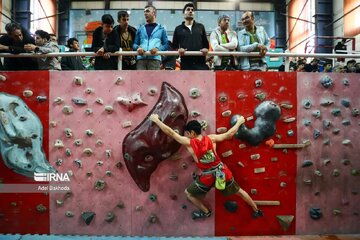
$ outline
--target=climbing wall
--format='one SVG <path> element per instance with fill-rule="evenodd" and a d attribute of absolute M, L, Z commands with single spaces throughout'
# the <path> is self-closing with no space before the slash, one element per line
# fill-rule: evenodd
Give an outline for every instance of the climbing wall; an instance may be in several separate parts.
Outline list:
<path fill-rule="evenodd" d="M 49 204 L 49 196 L 42 193 L 0 193 L 0 233 L 19 233 L 23 234 L 30 233 L 49 233 L 49 216 L 48 212 Z M 49 114 L 49 101 L 38 101 L 37 96 L 48 96 L 49 90 L 49 73 L 39 71 L 34 74 L 29 74 L 26 72 L 0 73 L 7 79 L 4 81 L 0 81 L 0 92 L 4 92 L 13 95 L 20 96 L 29 107 L 40 119 L 44 126 L 44 133 L 43 138 L 45 143 L 48 143 L 49 135 L 47 130 Z M 25 184 L 33 184 L 37 183 L 33 179 L 23 176 L 12 171 L 3 164 L 1 159 L 0 170 L 0 189 L 2 184 L 18 184 L 19 188 L 25 186 Z M 43 148 L 48 158 L 48 146 L 44 143 Z M 24 92 L 24 91 L 31 90 L 30 94 L 26 98 Z M 38 210 L 41 209 L 40 205 L 46 207 L 45 212 Z"/>
<path fill-rule="evenodd" d="M 359 132 L 360 122 L 359 118 L 360 100 L 358 93 L 360 88 L 359 74 L 332 74 L 328 75 L 311 73 L 306 74 L 302 73 L 298 75 L 297 89 L 298 95 L 298 142 L 310 138 L 311 146 L 299 152 L 297 162 L 297 219 L 302 219 L 296 222 L 298 234 L 347 233 L 358 233 L 360 228 L 359 212 L 360 213 L 359 199 L 360 151 Z"/>
<path fill-rule="evenodd" d="M 251 146 L 248 142 L 235 139 L 218 144 L 218 153 L 225 154 L 231 150 L 232 154 L 228 157 L 224 158 L 224 162 L 229 166 L 239 184 L 255 200 L 275 202 L 269 206 L 260 206 L 264 213 L 265 217 L 257 219 L 252 219 L 251 210 L 238 196 L 225 197 L 220 193 L 216 192 L 216 235 L 252 235 L 295 234 L 295 219 L 282 228 L 277 217 L 294 218 L 296 209 L 295 193 L 296 167 L 296 150 L 273 149 L 266 145 L 265 141 L 256 146 Z M 247 126 L 250 130 L 254 125 L 255 118 L 254 110 L 261 102 L 270 100 L 281 106 L 281 117 L 276 123 L 276 133 L 271 137 L 275 143 L 296 143 L 296 121 L 292 121 L 296 114 L 296 74 L 243 72 L 217 72 L 216 91 L 216 110 L 217 128 L 228 126 L 230 119 L 223 116 L 225 111 L 229 110 L 234 114 L 240 114 L 245 117 Z M 238 204 L 238 209 L 233 212 L 228 211 L 224 206 L 229 201 Z M 294 131 L 289 136 L 288 131 Z"/>
<path fill-rule="evenodd" d="M 70 190 L 50 193 L 0 193 L 0 233 L 35 233 L 146 236 L 218 236 L 311 234 L 330 233 L 355 233 L 360 229 L 359 212 L 359 184 L 359 144 L 356 137 L 359 130 L 359 79 L 356 74 L 326 75 L 311 73 L 301 74 L 291 73 L 172 71 L 123 71 L 65 72 L 0 72 L 0 91 L 21 97 L 31 110 L 38 115 L 44 127 L 43 146 L 47 159 L 59 172 L 70 177 Z M 185 149 L 181 148 L 175 154 L 171 154 L 177 147 L 169 138 L 161 137 L 147 118 L 150 113 L 158 113 L 168 123 L 181 132 L 180 124 L 186 120 L 197 119 L 207 126 L 205 133 L 221 132 L 230 128 L 230 117 L 236 113 L 245 116 L 247 129 L 254 130 L 258 117 L 254 111 L 265 102 L 271 102 L 281 110 L 280 117 L 267 127 L 276 129 L 274 134 L 262 138 L 259 144 L 252 145 L 245 139 L 240 140 L 239 133 L 231 140 L 218 144 L 217 151 L 232 171 L 237 182 L 257 202 L 264 213 L 264 218 L 252 219 L 251 210 L 238 196 L 225 197 L 218 191 L 212 190 L 205 199 L 205 203 L 213 210 L 213 216 L 208 219 L 193 221 L 190 214 L 195 208 L 185 199 L 184 190 L 192 181 L 192 175 L 198 172 L 193 161 Z M 2 184 L 37 184 L 34 180 L 15 173 L 0 162 L 0 178 Z M 183 107 L 167 110 L 167 116 L 161 115 L 160 108 L 171 105 L 177 102 Z M 149 179 L 140 173 L 132 174 L 127 170 L 131 167 L 151 173 Z M 151 137 L 141 137 L 134 143 L 127 140 L 138 134 L 137 129 Z M 132 157 L 141 152 L 145 157 L 142 162 L 131 161 Z M 23 97 L 24 90 L 33 90 L 33 96 Z M 186 111 L 183 105 L 187 106 L 188 118 L 183 117 Z M 161 144 L 153 145 L 158 139 Z"/>
<path fill-rule="evenodd" d="M 107 71 L 103 72 L 51 72 L 50 99 L 62 98 L 62 103 L 54 104 L 50 110 L 50 121 L 56 122 L 56 127 L 50 128 L 50 161 L 54 166 L 60 158 L 63 162 L 56 168 L 61 172 L 72 171 L 71 184 L 71 194 L 57 193 L 50 196 L 51 233 L 67 234 L 92 234 L 150 236 L 159 236 L 214 235 L 214 218 L 193 225 L 190 212 L 196 209 L 185 199 L 184 190 L 192 181 L 192 173 L 196 171 L 190 156 L 182 149 L 175 155 L 159 164 L 150 177 L 150 189 L 146 192 L 139 188 L 125 166 L 122 150 L 123 141 L 126 135 L 140 124 L 157 103 L 160 96 L 163 82 L 169 83 L 182 94 L 189 112 L 196 111 L 200 114 L 197 119 L 206 121 L 209 125 L 208 132 L 215 131 L 215 75 L 211 72 L 166 72 L 162 71 L 114 72 Z M 160 143 L 150 148 L 150 138 L 138 152 L 160 151 L 162 147 Z M 209 205 L 214 206 L 214 192 L 207 199 Z M 71 100 L 75 97 L 87 103 L 77 105 Z M 65 147 L 58 148 L 53 145 L 57 140 L 61 140 Z M 201 93 L 198 97 L 190 95 L 192 88 Z M 71 137 L 66 137 L 65 128 L 69 128 L 73 131 Z M 63 110 L 65 106 L 71 107 L 72 113 L 64 114 Z M 84 212 L 88 212 L 86 216 L 89 226 L 83 221 L 82 216 Z M 142 165 L 157 165 L 155 159 Z M 141 100 L 135 101 L 136 93 L 141 93 Z M 93 154 L 84 153 L 84 149 L 91 149 Z M 74 78 L 81 79 L 82 83 L 75 84 Z M 91 130 L 94 135 L 87 135 L 85 130 Z M 67 148 L 71 151 L 71 156 L 66 155 Z M 114 111 L 105 111 L 110 105 Z M 174 114 L 180 114 L 174 107 Z M 152 123 L 147 131 L 151 132 Z M 77 145 L 76 140 L 83 141 Z M 103 189 L 100 183 L 106 184 Z M 96 214 L 91 221 L 92 213 Z M 131 104 L 125 99 L 131 99 Z M 166 102 L 159 103 L 166 106 Z M 92 113 L 88 114 L 90 108 Z"/>

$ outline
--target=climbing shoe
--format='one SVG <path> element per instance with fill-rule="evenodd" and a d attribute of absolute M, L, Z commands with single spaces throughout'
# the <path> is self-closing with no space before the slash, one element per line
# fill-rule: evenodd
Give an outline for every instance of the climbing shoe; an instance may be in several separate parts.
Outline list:
<path fill-rule="evenodd" d="M 253 215 L 254 218 L 263 217 L 264 215 L 262 211 L 258 209 L 259 210 L 254 211 L 252 215 Z"/>
<path fill-rule="evenodd" d="M 192 219 L 194 220 L 202 218 L 207 218 L 211 216 L 211 211 L 210 211 L 207 213 L 204 212 L 200 210 L 198 211 L 193 211 L 192 214 Z"/>

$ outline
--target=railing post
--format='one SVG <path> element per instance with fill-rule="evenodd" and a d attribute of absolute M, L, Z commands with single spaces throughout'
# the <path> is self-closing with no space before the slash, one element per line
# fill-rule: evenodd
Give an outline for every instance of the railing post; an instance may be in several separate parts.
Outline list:
<path fill-rule="evenodd" d="M 285 72 L 289 72 L 290 66 L 289 67 L 290 63 L 289 57 L 285 56 L 284 58 L 285 60 L 284 65 L 285 63 Z M 289 50 L 287 49 L 286 48 L 285 53 L 289 53 Z"/>
<path fill-rule="evenodd" d="M 122 70 L 122 55 L 119 55 L 118 58 L 118 70 Z M 120 47 L 119 52 L 122 52 L 122 48 L 121 49 Z"/>

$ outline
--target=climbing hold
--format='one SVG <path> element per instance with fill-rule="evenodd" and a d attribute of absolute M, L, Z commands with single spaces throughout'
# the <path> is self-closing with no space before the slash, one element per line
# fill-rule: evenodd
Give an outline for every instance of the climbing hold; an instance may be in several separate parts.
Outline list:
<path fill-rule="evenodd" d="M 251 189 L 250 192 L 251 194 L 256 195 L 257 193 L 257 189 Z"/>
<path fill-rule="evenodd" d="M 193 98 L 194 99 L 198 98 L 199 96 L 200 98 L 200 90 L 197 88 L 191 88 L 189 91 L 189 97 Z"/>
<path fill-rule="evenodd" d="M 29 97 L 33 96 L 33 91 L 29 90 L 24 90 L 23 93 L 24 98 L 25 97 Z"/>
<path fill-rule="evenodd" d="M 239 148 L 241 149 L 246 148 L 246 145 L 244 144 L 239 144 Z"/>
<path fill-rule="evenodd" d="M 121 209 L 123 209 L 125 206 L 124 202 L 121 201 L 120 200 L 116 206 Z"/>
<path fill-rule="evenodd" d="M 147 92 L 149 94 L 147 95 L 154 96 L 156 95 L 158 90 L 157 89 L 156 87 L 150 87 Z"/>
<path fill-rule="evenodd" d="M 73 135 L 72 130 L 70 128 L 66 128 L 64 129 L 65 135 L 67 138 L 71 138 Z"/>
<path fill-rule="evenodd" d="M 287 133 L 288 136 L 290 137 L 294 135 L 294 131 L 292 130 L 288 130 Z"/>
<path fill-rule="evenodd" d="M 303 169 L 304 167 L 308 167 L 313 165 L 313 162 L 309 160 L 304 160 L 302 164 Z"/>
<path fill-rule="evenodd" d="M 336 135 L 340 132 L 340 129 L 338 128 L 334 128 L 332 131 L 333 134 Z"/>
<path fill-rule="evenodd" d="M 205 120 L 201 120 L 200 123 L 201 127 L 202 125 L 202 130 L 206 131 L 208 127 L 208 122 Z"/>
<path fill-rule="evenodd" d="M 311 120 L 307 119 L 303 119 L 303 124 L 306 126 L 310 126 L 311 124 Z"/>
<path fill-rule="evenodd" d="M 331 162 L 331 160 L 327 158 L 328 159 L 323 159 L 323 165 L 326 166 Z"/>
<path fill-rule="evenodd" d="M 272 157 L 271 160 L 271 162 L 277 162 L 278 160 L 278 158 L 276 157 Z"/>
<path fill-rule="evenodd" d="M 77 166 L 78 168 L 82 168 L 82 161 L 79 159 L 75 159 L 74 162 Z"/>
<path fill-rule="evenodd" d="M 359 109 L 355 108 L 354 107 L 351 111 L 352 116 L 355 117 L 359 116 L 360 114 L 360 113 Z"/>
<path fill-rule="evenodd" d="M 74 145 L 77 146 L 81 146 L 83 142 L 82 139 L 77 139 L 74 141 Z"/>
<path fill-rule="evenodd" d="M 150 214 L 150 216 L 148 218 L 148 222 L 152 224 L 158 222 L 158 217 L 154 214 Z"/>
<path fill-rule="evenodd" d="M 64 202 L 63 200 L 57 199 L 56 202 L 56 206 L 59 206 L 57 207 L 62 206 L 63 206 Z"/>
<path fill-rule="evenodd" d="M 347 79 L 343 79 L 343 85 L 345 86 L 349 86 L 350 84 L 349 85 L 349 80 Z"/>
<path fill-rule="evenodd" d="M 291 224 L 294 218 L 294 216 L 292 215 L 277 215 L 276 218 L 277 218 L 280 225 L 284 231 L 287 231 Z"/>
<path fill-rule="evenodd" d="M 55 162 L 55 163 L 57 166 L 61 166 L 63 161 L 62 159 L 57 159 Z"/>
<path fill-rule="evenodd" d="M 67 148 L 66 147 L 65 154 L 67 156 L 71 156 L 72 154 L 71 149 Z"/>
<path fill-rule="evenodd" d="M 40 204 L 36 206 L 36 210 L 41 213 L 46 212 L 47 208 L 42 204 Z"/>
<path fill-rule="evenodd" d="M 248 96 L 244 93 L 239 93 L 237 96 L 237 98 L 242 99 L 246 98 Z"/>
<path fill-rule="evenodd" d="M 342 142 L 343 145 L 350 145 L 351 144 L 351 140 L 349 139 L 344 139 Z"/>
<path fill-rule="evenodd" d="M 111 223 L 115 218 L 115 214 L 112 212 L 108 212 L 105 218 L 105 221 L 109 223 Z"/>
<path fill-rule="evenodd" d="M 91 115 L 93 112 L 91 108 L 87 108 L 86 110 L 85 108 L 85 114 L 87 115 Z"/>
<path fill-rule="evenodd" d="M 303 100 L 303 104 L 302 102 L 304 108 L 306 109 L 310 109 L 312 105 L 311 101 L 307 99 Z"/>
<path fill-rule="evenodd" d="M 321 172 L 322 171 L 316 170 L 314 172 L 315 175 L 320 177 L 323 176 Z"/>
<path fill-rule="evenodd" d="M 342 121 L 342 125 L 347 126 L 351 125 L 351 121 L 349 119 L 345 119 Z"/>
<path fill-rule="evenodd" d="M 342 164 L 346 166 L 346 165 L 350 165 L 351 161 L 348 159 L 343 159 L 341 160 Z"/>
<path fill-rule="evenodd" d="M 230 212 L 233 213 L 237 211 L 238 207 L 238 205 L 236 201 L 225 201 L 224 204 L 225 209 Z"/>
<path fill-rule="evenodd" d="M 228 151 L 222 153 L 222 157 L 226 158 L 227 157 L 231 156 L 233 154 L 232 150 L 228 150 Z"/>
<path fill-rule="evenodd" d="M 108 176 L 112 176 L 112 172 L 109 170 L 108 170 L 104 173 Z"/>
<path fill-rule="evenodd" d="M 339 108 L 335 108 L 331 110 L 331 114 L 334 116 L 340 116 L 341 114 L 341 110 Z"/>
<path fill-rule="evenodd" d="M 231 110 L 227 110 L 223 112 L 222 111 L 222 116 L 225 117 L 229 117 L 231 114 L 232 113 Z"/>
<path fill-rule="evenodd" d="M 143 206 L 139 206 L 139 205 L 135 207 L 135 211 L 137 211 L 138 212 L 143 210 Z"/>
<path fill-rule="evenodd" d="M 87 226 L 88 225 L 89 225 L 95 216 L 96 214 L 94 212 L 88 211 L 90 212 L 82 212 L 81 214 L 82 218 Z"/>
<path fill-rule="evenodd" d="M 98 161 L 95 163 L 99 166 L 102 166 L 103 165 L 103 161 Z"/>
<path fill-rule="evenodd" d="M 280 185 L 280 187 L 284 188 L 288 185 L 284 182 L 281 182 Z"/>
<path fill-rule="evenodd" d="M 245 167 L 245 165 L 240 161 L 238 161 L 238 165 L 241 167 Z"/>
<path fill-rule="evenodd" d="M 94 174 L 91 172 L 87 172 L 86 175 L 88 177 L 90 177 Z"/>
<path fill-rule="evenodd" d="M 74 80 L 75 85 L 76 85 L 80 86 L 83 85 L 84 81 L 82 77 L 76 76 L 75 75 Z"/>
<path fill-rule="evenodd" d="M 111 149 L 106 149 L 105 151 L 105 155 L 108 160 L 112 155 L 112 153 Z"/>
<path fill-rule="evenodd" d="M 320 110 L 315 110 L 312 112 L 312 116 L 316 118 L 320 118 L 321 114 Z"/>
<path fill-rule="evenodd" d="M 38 102 L 44 102 L 48 99 L 47 98 L 46 96 L 37 96 L 37 98 L 36 98 Z"/>
<path fill-rule="evenodd" d="M 311 218 L 315 220 L 320 219 L 322 216 L 322 212 L 320 208 L 312 208 L 314 207 L 310 208 L 309 213 Z"/>
<path fill-rule="evenodd" d="M 284 118 L 283 121 L 285 123 L 290 123 L 295 121 L 297 119 L 294 117 L 287 117 L 289 118 Z"/>
<path fill-rule="evenodd" d="M 323 125 L 324 129 L 329 129 L 331 126 L 331 122 L 328 120 L 324 119 L 323 121 Z"/>
<path fill-rule="evenodd" d="M 337 209 L 333 209 L 333 214 L 336 216 L 341 214 L 341 210 Z"/>
<path fill-rule="evenodd" d="M 115 82 L 116 85 L 120 85 L 124 84 L 125 80 L 123 77 L 119 76 L 119 78 L 118 76 Z"/>
<path fill-rule="evenodd" d="M 102 98 L 96 98 L 95 102 L 98 104 L 103 105 L 104 102 Z"/>
<path fill-rule="evenodd" d="M 255 112 L 256 119 L 253 129 L 248 129 L 245 124 L 242 124 L 239 129 L 235 135 L 236 138 L 242 140 L 249 142 L 253 146 L 260 144 L 264 140 L 268 138 L 274 134 L 276 130 L 276 122 L 279 118 L 281 114 L 281 110 L 279 106 L 275 103 L 271 101 L 264 101 L 256 107 Z M 236 118 L 235 114 L 230 121 L 230 125 L 233 126 L 235 125 L 237 116 Z"/>
<path fill-rule="evenodd" d="M 350 106 L 350 100 L 348 99 L 341 99 L 340 103 L 342 103 L 340 104 L 347 108 Z"/>
<path fill-rule="evenodd" d="M 114 110 L 112 106 L 111 105 L 107 105 L 107 107 L 106 105 L 104 109 L 105 111 L 105 112 L 109 114 L 113 113 Z"/>
<path fill-rule="evenodd" d="M 95 189 L 99 191 L 103 190 L 106 186 L 106 182 L 103 180 L 99 179 L 97 180 L 96 180 L 94 185 Z"/>
<path fill-rule="evenodd" d="M 93 135 L 94 133 L 95 132 L 91 129 L 87 129 L 86 131 L 85 129 L 85 135 L 89 136 L 89 137 Z"/>
<path fill-rule="evenodd" d="M 64 99 L 60 97 L 56 97 L 54 100 L 54 103 L 58 105 L 62 104 L 64 101 Z"/>
<path fill-rule="evenodd" d="M 66 217 L 73 217 L 74 215 L 75 214 L 71 211 L 66 211 L 65 214 Z"/>
<path fill-rule="evenodd" d="M 353 176 L 357 176 L 360 175 L 360 170 L 358 169 L 353 169 L 352 168 L 351 173 Z"/>
<path fill-rule="evenodd" d="M 256 80 L 255 81 L 255 87 L 257 87 L 257 88 L 262 86 L 262 80 L 258 79 Z"/>
<path fill-rule="evenodd" d="M 328 76 L 326 75 L 322 77 L 320 81 L 321 85 L 325 88 L 329 88 L 333 86 L 333 80 Z"/>
<path fill-rule="evenodd" d="M 125 128 L 131 127 L 132 125 L 132 121 L 128 120 L 130 121 L 125 121 L 122 123 L 122 127 Z"/>
<path fill-rule="evenodd" d="M 192 111 L 191 112 L 191 116 L 194 118 L 200 116 L 200 112 L 194 110 Z"/>
<path fill-rule="evenodd" d="M 63 113 L 67 115 L 71 114 L 73 111 L 72 107 L 67 105 L 65 105 L 62 110 Z"/>
<path fill-rule="evenodd" d="M 95 91 L 91 88 L 86 88 L 85 91 L 86 94 L 90 94 L 94 92 Z"/>
<path fill-rule="evenodd" d="M 284 108 L 285 109 L 292 109 L 293 107 L 293 105 L 289 103 L 280 103 L 280 107 Z"/>
<path fill-rule="evenodd" d="M 54 147 L 58 148 L 61 149 L 59 148 L 64 148 L 64 144 L 63 144 L 62 140 L 58 139 L 55 141 Z"/>
<path fill-rule="evenodd" d="M 82 106 L 87 104 L 87 101 L 85 99 L 78 97 L 74 97 L 73 96 L 72 101 L 75 105 L 79 105 Z"/>
<path fill-rule="evenodd" d="M 153 202 L 155 202 L 157 199 L 157 195 L 153 194 L 150 194 L 149 196 L 149 200 Z"/>
<path fill-rule="evenodd" d="M 145 106 L 148 104 L 144 102 L 142 98 L 142 94 L 139 92 L 135 92 L 137 93 L 133 93 L 130 97 L 123 97 L 119 96 L 117 99 L 117 102 L 122 105 L 126 107 L 129 112 L 130 112 L 134 109 L 141 106 Z"/>
<path fill-rule="evenodd" d="M 340 170 L 338 169 L 334 169 L 332 173 L 332 176 L 337 177 L 340 175 Z"/>
<path fill-rule="evenodd" d="M 321 133 L 318 129 L 314 129 L 313 134 L 314 139 L 317 139 L 321 134 Z"/>
<path fill-rule="evenodd" d="M 264 101 L 266 97 L 266 94 L 264 93 L 257 93 L 256 95 L 255 93 L 255 98 L 261 101 Z"/>
<path fill-rule="evenodd" d="M 254 173 L 256 174 L 260 173 L 264 173 L 265 171 L 265 167 L 260 167 L 262 168 L 254 168 Z"/>
<path fill-rule="evenodd" d="M 324 107 L 329 106 L 335 103 L 334 102 L 334 101 L 328 99 L 325 99 L 321 100 L 320 105 L 322 106 L 326 106 Z"/>
<path fill-rule="evenodd" d="M 123 163 L 119 161 L 114 165 L 118 168 L 122 168 L 123 164 Z"/>
<path fill-rule="evenodd" d="M 260 158 L 260 154 L 252 154 L 251 156 L 250 154 L 250 159 L 255 160 L 261 159 Z"/>
<path fill-rule="evenodd" d="M 218 100 L 223 103 L 224 101 L 225 103 L 228 99 L 228 96 L 224 93 L 222 93 L 218 96 Z"/>

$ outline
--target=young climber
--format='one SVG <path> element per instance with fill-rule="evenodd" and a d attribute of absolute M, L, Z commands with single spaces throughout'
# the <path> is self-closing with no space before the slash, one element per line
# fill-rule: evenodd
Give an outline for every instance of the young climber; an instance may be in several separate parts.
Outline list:
<path fill-rule="evenodd" d="M 253 210 L 253 217 L 259 217 L 263 216 L 262 211 L 258 209 L 256 204 L 251 198 L 238 184 L 234 179 L 230 170 L 221 160 L 216 153 L 216 143 L 231 138 L 237 131 L 241 124 L 245 122 L 244 117 L 236 116 L 236 124 L 225 133 L 219 134 L 201 135 L 202 125 L 196 120 L 189 121 L 185 127 L 185 136 L 180 135 L 160 120 L 158 114 L 153 114 L 148 118 L 160 127 L 160 129 L 167 135 L 171 137 L 179 143 L 185 146 L 195 160 L 197 167 L 203 172 L 188 187 L 185 191 L 187 198 L 200 210 L 192 212 L 192 218 L 194 219 L 211 217 L 211 210 L 204 205 L 201 198 L 205 196 L 214 186 L 221 191 L 225 196 L 229 196 L 233 194 L 239 195 L 246 203 L 250 205 Z"/>

